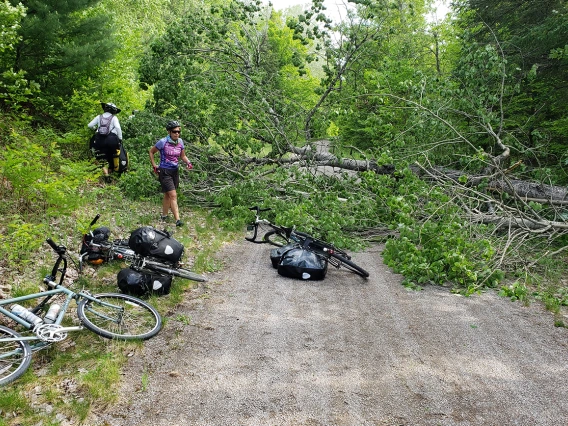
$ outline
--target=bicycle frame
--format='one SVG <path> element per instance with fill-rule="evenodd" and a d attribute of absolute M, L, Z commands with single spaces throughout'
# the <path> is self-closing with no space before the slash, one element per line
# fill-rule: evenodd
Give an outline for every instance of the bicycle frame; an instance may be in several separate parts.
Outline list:
<path fill-rule="evenodd" d="M 135 255 L 134 251 L 128 247 L 124 246 L 118 242 L 122 240 L 116 240 L 105 244 L 97 243 L 89 243 L 89 247 L 98 248 L 104 256 L 106 262 L 110 261 L 115 259 L 128 261 L 133 259 Z M 82 271 L 83 269 L 84 258 L 90 254 L 87 252 L 82 254 L 79 258 L 79 271 Z"/>
<path fill-rule="evenodd" d="M 29 330 L 33 330 L 33 324 L 7 310 L 3 306 L 29 300 L 43 298 L 50 298 L 55 295 L 61 294 L 65 294 L 66 298 L 56 319 L 53 324 L 60 325 L 67 310 L 72 300 L 80 297 L 84 297 L 93 300 L 95 300 L 89 296 L 85 294 L 79 295 L 69 289 L 60 287 L 55 289 L 44 292 L 31 294 L 15 298 L 0 301 L 0 312 Z M 58 330 L 63 332 L 72 331 L 76 331 L 83 330 L 82 325 L 77 327 L 66 327 Z M 24 337 L 20 340 L 34 340 L 40 338 L 36 337 Z M 4 339 L 0 339 L 0 341 L 5 341 Z"/>
<path fill-rule="evenodd" d="M 251 237 L 244 237 L 247 241 L 259 244 L 265 243 L 269 243 L 269 241 L 263 238 L 257 241 L 258 232 L 259 225 L 265 225 L 269 227 L 276 233 L 289 242 L 293 233 L 294 229 L 293 227 L 286 227 L 277 225 L 272 223 L 266 219 L 261 219 L 259 215 L 261 212 L 270 211 L 271 208 L 262 209 L 257 206 L 254 207 L 250 207 L 249 210 L 253 210 L 256 211 L 255 215 L 255 219 L 253 223 L 247 225 L 247 231 L 254 229 L 254 235 Z"/>
<path fill-rule="evenodd" d="M 42 280 L 47 286 L 47 290 L 23 296 L 0 300 L 0 314 L 26 329 L 25 334 L 17 331 L 4 324 L 0 325 L 0 387 L 20 378 L 30 366 L 32 353 L 67 338 L 68 332 L 79 331 L 86 329 L 104 338 L 126 340 L 146 340 L 158 334 L 162 325 L 162 320 L 158 311 L 146 302 L 129 295 L 114 293 L 104 293 L 92 295 L 86 290 L 75 291 L 66 287 L 63 283 L 66 273 L 68 258 L 76 264 L 74 259 L 68 256 L 66 247 L 57 245 L 48 237 L 47 242 L 59 256 L 50 274 Z M 61 326 L 73 299 L 77 304 L 77 315 L 80 325 Z M 28 311 L 13 308 L 9 310 L 7 305 L 38 299 L 40 303 Z M 57 313 L 55 303 L 51 305 L 46 315 L 42 315 L 45 305 L 55 296 L 63 296 L 57 299 L 62 305 Z M 32 314 L 41 318 L 36 318 Z"/>
<path fill-rule="evenodd" d="M 50 290 L 38 293 L 34 293 L 14 298 L 0 300 L 0 313 L 4 315 L 29 330 L 33 331 L 37 328 L 31 323 L 8 310 L 4 306 L 25 301 L 37 299 L 44 299 L 30 311 L 35 314 L 39 313 L 46 304 L 53 296 L 64 294 L 65 299 L 57 316 L 54 322 L 48 325 L 60 326 L 72 300 L 76 301 L 77 304 L 80 299 L 86 299 L 99 304 L 121 310 L 121 307 L 101 301 L 82 291 L 78 293 L 73 291 L 62 285 L 67 269 L 66 249 L 60 246 L 56 246 L 52 241 L 48 239 L 48 243 L 52 246 L 59 256 L 54 265 L 51 275 L 47 276 L 43 280 Z M 39 344 L 32 346 L 32 350 L 42 348 L 48 343 L 41 339 L 37 334 L 33 336 L 23 336 L 17 339 L 13 338 L 0 338 L 0 342 L 5 342 L 18 340 L 42 340 Z M 85 328 L 82 326 L 74 326 L 70 327 L 57 327 L 57 334 L 66 333 L 70 331 L 80 331 Z M 61 273 L 59 283 L 54 282 L 57 271 Z M 63 268 L 59 269 L 62 262 Z"/>
<path fill-rule="evenodd" d="M 253 237 L 245 236 L 245 240 L 256 243 L 270 243 L 277 246 L 282 246 L 293 242 L 304 249 L 312 252 L 332 265 L 337 268 L 343 266 L 360 275 L 365 278 L 369 276 L 368 272 L 363 269 L 352 261 L 350 256 L 343 250 L 337 248 L 331 244 L 305 233 L 296 230 L 295 227 L 288 228 L 276 225 L 265 219 L 260 218 L 260 212 L 272 210 L 270 208 L 262 209 L 257 206 L 248 209 L 255 211 L 255 221 L 247 226 L 247 232 L 254 231 Z M 265 233 L 261 239 L 257 240 L 258 232 L 259 225 L 266 225 L 272 229 Z M 283 241 L 277 241 L 276 236 L 281 237 Z"/>

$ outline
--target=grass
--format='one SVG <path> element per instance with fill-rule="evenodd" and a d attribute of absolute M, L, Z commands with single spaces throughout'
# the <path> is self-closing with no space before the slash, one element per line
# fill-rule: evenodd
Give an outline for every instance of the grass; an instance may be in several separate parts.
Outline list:
<path fill-rule="evenodd" d="M 144 342 L 123 342 L 104 339 L 87 331 L 70 334 L 67 339 L 34 354 L 31 366 L 21 378 L 0 391 L 0 426 L 10 426 L 59 425 L 63 416 L 72 424 L 83 425 L 93 407 L 104 407 L 115 402 L 118 397 L 121 370 L 128 358 Z M 96 206 L 91 204 L 67 217 L 58 218 L 51 223 L 51 236 L 57 243 L 67 245 L 69 252 L 78 252 L 81 238 L 91 220 L 98 213 L 102 214 L 96 226 L 108 226 L 112 232 L 111 238 L 125 238 L 137 227 L 147 225 L 160 226 L 156 219 L 161 206 L 150 203 L 136 203 L 122 199 L 114 190 L 100 196 Z M 184 259 L 188 268 L 198 273 L 217 271 L 222 265 L 212 260 L 213 256 L 223 243 L 236 237 L 221 229 L 207 211 L 193 210 L 181 206 L 186 225 L 182 228 L 176 229 L 174 237 L 185 245 Z M 10 269 L 16 272 L 0 281 L 0 287 L 12 282 L 10 295 L 15 296 L 37 291 L 43 277 L 51 271 L 55 256 L 47 245 L 40 242 L 40 247 L 34 255 L 34 267 L 21 268 L 14 264 Z M 97 267 L 87 266 L 82 276 L 78 277 L 73 266 L 69 265 L 68 274 L 75 279 L 73 289 L 85 288 L 93 293 L 108 292 L 118 292 L 116 275 L 124 265 L 117 262 Z M 164 297 L 152 296 L 147 300 L 163 314 L 164 327 L 188 326 L 192 318 L 176 314 L 174 309 L 195 286 L 195 282 L 174 277 L 171 293 Z M 146 371 L 142 378 L 141 389 L 146 390 L 149 385 L 149 375 Z"/>

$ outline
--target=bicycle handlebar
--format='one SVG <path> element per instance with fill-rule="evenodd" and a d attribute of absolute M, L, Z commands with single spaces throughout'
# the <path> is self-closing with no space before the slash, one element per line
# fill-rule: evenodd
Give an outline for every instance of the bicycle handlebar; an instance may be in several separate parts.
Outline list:
<path fill-rule="evenodd" d="M 52 248 L 55 252 L 61 256 L 65 254 L 66 252 L 66 247 L 62 245 L 60 245 L 58 246 L 51 238 L 47 238 L 46 241 Z"/>
<path fill-rule="evenodd" d="M 100 218 L 101 214 L 97 214 L 91 222 L 89 226 L 89 230 L 92 226 L 96 225 L 95 224 L 98 220 Z"/>
<path fill-rule="evenodd" d="M 47 238 L 46 241 L 56 252 L 57 250 L 57 246 L 51 238 Z"/>
<path fill-rule="evenodd" d="M 66 274 L 67 266 L 67 256 L 65 256 L 66 252 L 66 247 L 62 245 L 57 245 L 51 238 L 47 238 L 46 241 L 58 255 L 58 257 L 52 269 L 51 275 L 47 277 L 54 281 L 56 280 L 57 274 L 59 272 L 61 273 L 59 283 L 61 285 Z M 63 263 L 63 268 L 59 268 L 62 261 Z"/>

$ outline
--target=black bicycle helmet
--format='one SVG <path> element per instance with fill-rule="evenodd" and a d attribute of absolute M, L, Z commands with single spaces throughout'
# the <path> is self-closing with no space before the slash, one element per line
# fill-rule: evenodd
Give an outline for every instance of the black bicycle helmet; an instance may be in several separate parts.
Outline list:
<path fill-rule="evenodd" d="M 113 103 L 107 103 L 101 102 L 101 106 L 102 106 L 104 112 L 108 112 L 112 114 L 116 114 L 120 112 L 121 110 Z"/>
<path fill-rule="evenodd" d="M 172 121 L 168 122 L 166 126 L 166 130 L 170 131 L 175 128 L 177 127 L 181 127 L 181 124 L 177 121 L 173 120 L 175 121 Z"/>

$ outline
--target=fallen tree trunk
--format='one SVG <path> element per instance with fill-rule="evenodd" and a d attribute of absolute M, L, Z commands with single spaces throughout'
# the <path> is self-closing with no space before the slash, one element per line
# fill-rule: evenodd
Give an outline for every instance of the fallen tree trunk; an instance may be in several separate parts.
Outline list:
<path fill-rule="evenodd" d="M 443 178 L 458 182 L 464 175 L 467 179 L 466 186 L 473 187 L 477 186 L 486 181 L 488 191 L 504 193 L 521 198 L 522 200 L 561 205 L 568 204 L 568 187 L 550 185 L 537 182 L 532 182 L 515 179 L 508 179 L 503 176 L 499 177 L 491 177 L 480 175 L 468 175 L 462 171 L 440 168 L 441 167 L 424 168 L 418 165 L 413 165 L 410 169 L 420 177 L 426 176 Z"/>

